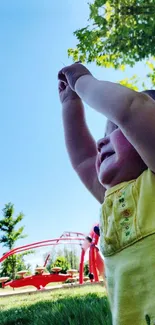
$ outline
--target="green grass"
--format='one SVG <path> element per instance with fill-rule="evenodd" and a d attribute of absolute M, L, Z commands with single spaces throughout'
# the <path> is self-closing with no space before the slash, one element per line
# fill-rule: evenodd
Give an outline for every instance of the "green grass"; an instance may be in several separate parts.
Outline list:
<path fill-rule="evenodd" d="M 30 295 L 17 296 L 11 297 L 0 298 L 0 325 L 110 325 L 112 324 L 106 295 L 102 286 L 87 286 L 89 287 L 73 288 L 60 290 L 52 292 L 47 292 Z"/>

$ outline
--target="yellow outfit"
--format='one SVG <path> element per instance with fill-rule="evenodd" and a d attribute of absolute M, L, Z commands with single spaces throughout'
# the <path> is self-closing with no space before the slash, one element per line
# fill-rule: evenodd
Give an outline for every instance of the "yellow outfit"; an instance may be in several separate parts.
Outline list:
<path fill-rule="evenodd" d="M 113 320 L 113 325 L 151 325 L 155 324 L 155 175 L 148 168 L 137 179 L 117 185 L 106 191 L 105 198 L 101 211 L 100 229 L 101 235 L 101 251 L 104 256 L 107 287 Z"/>

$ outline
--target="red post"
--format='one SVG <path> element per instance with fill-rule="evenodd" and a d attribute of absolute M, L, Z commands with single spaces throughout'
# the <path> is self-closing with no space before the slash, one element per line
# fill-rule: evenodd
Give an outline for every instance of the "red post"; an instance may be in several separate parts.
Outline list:
<path fill-rule="evenodd" d="M 94 276 L 94 280 L 95 282 L 99 282 L 98 271 L 97 272 L 96 259 L 96 251 L 97 249 L 94 244 L 93 246 L 92 244 L 91 248 L 92 254 L 91 252 L 92 256 L 92 259 L 91 257 L 92 263 L 92 267 Z"/>
<path fill-rule="evenodd" d="M 82 249 L 81 254 L 80 266 L 79 271 L 79 283 L 82 284 L 83 284 L 83 279 L 84 265 L 84 259 L 85 253 L 84 249 Z"/>
<path fill-rule="evenodd" d="M 90 281 L 93 282 L 93 270 L 92 255 L 92 246 L 90 246 L 89 253 L 89 269 Z"/>

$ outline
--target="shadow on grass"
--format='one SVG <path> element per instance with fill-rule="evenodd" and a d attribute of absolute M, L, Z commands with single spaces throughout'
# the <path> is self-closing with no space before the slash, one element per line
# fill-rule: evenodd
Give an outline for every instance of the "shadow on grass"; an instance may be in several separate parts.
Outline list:
<path fill-rule="evenodd" d="M 38 302 L 34 304 L 17 308 L 13 308 L 6 311 L 1 311 L 0 316 L 0 325 L 112 325 L 111 316 L 107 299 L 107 297 L 99 297 L 97 294 L 93 293 L 91 294 L 87 294 L 83 296 L 67 297 L 60 298 L 55 301 L 49 300 Z"/>

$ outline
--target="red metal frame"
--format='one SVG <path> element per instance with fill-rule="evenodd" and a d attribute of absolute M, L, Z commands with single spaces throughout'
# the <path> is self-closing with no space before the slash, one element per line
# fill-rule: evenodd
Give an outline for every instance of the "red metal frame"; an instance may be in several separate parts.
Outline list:
<path fill-rule="evenodd" d="M 99 238 L 99 234 L 97 234 L 94 230 L 95 226 L 98 228 L 99 228 L 99 224 L 97 224 L 92 228 L 89 234 L 85 239 L 84 243 L 83 244 L 81 255 L 79 278 L 79 283 L 82 284 L 83 282 L 83 275 L 84 261 L 84 257 L 87 250 L 89 249 L 89 269 L 90 281 L 93 282 L 99 282 L 99 275 L 104 275 L 104 263 L 103 259 L 99 253 L 99 250 L 97 246 L 98 244 Z"/>
<path fill-rule="evenodd" d="M 81 256 L 80 264 L 79 271 L 79 283 L 82 284 L 83 282 L 83 277 L 84 267 L 84 263 L 85 251 L 82 247 Z"/>
<path fill-rule="evenodd" d="M 36 287 L 37 290 L 41 290 L 42 289 L 48 284 L 54 282 L 64 282 L 68 279 L 73 277 L 69 274 L 36 274 L 38 275 L 27 276 L 23 278 L 18 279 L 9 281 L 9 282 L 3 284 L 3 288 L 7 286 L 9 286 L 13 288 L 17 288 L 27 286 L 32 286 Z"/>
<path fill-rule="evenodd" d="M 47 240 L 36 242 L 15 248 L 3 255 L 0 259 L 0 263 L 2 262 L 10 256 L 20 253 L 24 251 L 39 248 L 39 247 L 56 246 L 59 244 L 66 244 L 70 243 L 77 244 L 82 244 L 81 256 L 80 260 L 79 273 L 79 283 L 82 284 L 83 282 L 84 260 L 87 249 L 89 249 L 89 272 L 93 274 L 94 278 L 90 280 L 97 282 L 99 281 L 98 271 L 101 275 L 104 268 L 104 263 L 102 258 L 98 250 L 97 246 L 99 238 L 99 235 L 96 234 L 93 227 L 89 234 L 89 237 L 85 237 L 84 233 L 74 232 L 64 232 L 60 237 L 55 239 Z M 26 286 L 30 286 L 30 285 L 34 286 L 39 290 L 45 287 L 48 283 L 53 282 L 63 282 L 72 277 L 70 274 L 60 274 L 40 274 L 29 276 L 24 277 L 16 280 L 12 280 L 3 284 L 3 287 L 10 286 L 14 288 Z M 44 267 L 46 266 L 48 261 L 50 257 L 50 253 L 46 258 L 44 263 Z"/>
<path fill-rule="evenodd" d="M 28 250 L 39 248 L 39 247 L 54 246 L 58 245 L 59 243 L 64 244 L 67 242 L 72 241 L 73 241 L 73 244 L 76 244 L 76 241 L 83 241 L 85 237 L 85 235 L 81 233 L 69 232 L 65 232 L 58 238 L 50 240 L 46 240 L 37 242 L 31 244 L 23 245 L 25 246 L 20 246 L 16 248 L 11 250 L 5 254 L 0 258 L 0 263 L 4 261 L 7 258 L 12 255 Z M 73 237 L 72 234 L 76 235 L 78 236 Z M 70 237 L 69 235 L 70 233 Z M 82 237 L 79 237 L 80 236 Z"/>

